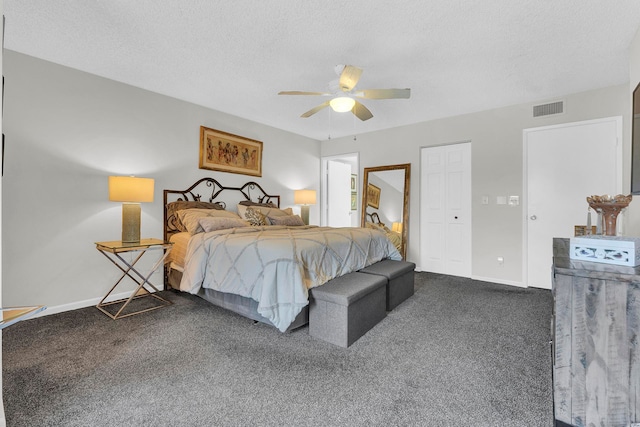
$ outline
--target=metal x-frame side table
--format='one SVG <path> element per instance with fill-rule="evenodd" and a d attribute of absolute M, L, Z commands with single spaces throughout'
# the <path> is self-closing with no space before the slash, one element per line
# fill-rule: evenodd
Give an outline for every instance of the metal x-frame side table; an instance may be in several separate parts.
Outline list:
<path fill-rule="evenodd" d="M 173 244 L 157 239 L 142 239 L 138 243 L 124 243 L 120 241 L 96 242 L 96 248 L 116 266 L 124 273 L 122 275 L 104 297 L 96 306 L 101 311 L 114 320 L 157 309 L 172 304 L 171 302 L 155 294 L 160 292 L 149 280 L 152 274 L 162 265 L 172 248 Z M 127 298 L 108 302 L 104 302 L 126 276 L 127 276 L 139 285 L 132 294 Z M 152 250 L 163 250 L 163 255 L 153 266 L 146 276 L 139 272 L 134 266 L 146 252 Z M 123 311 L 135 298 L 152 297 L 159 301 L 159 305 L 129 313 L 123 315 Z M 108 311 L 104 307 L 125 302 L 114 315 Z M 121 254 L 131 252 L 140 252 L 132 262 L 128 262 Z M 155 293 L 145 287 L 147 284 Z"/>

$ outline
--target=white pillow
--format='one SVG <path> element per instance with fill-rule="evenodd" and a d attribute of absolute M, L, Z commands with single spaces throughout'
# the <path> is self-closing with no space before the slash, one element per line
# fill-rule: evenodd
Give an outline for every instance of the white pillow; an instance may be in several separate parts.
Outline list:
<path fill-rule="evenodd" d="M 223 210 L 211 209 L 187 209 L 183 210 L 179 210 L 177 214 L 180 220 L 190 234 L 194 235 L 195 234 L 204 232 L 204 230 L 198 221 L 200 218 L 213 217 L 235 218 L 240 219 L 240 217 L 235 213 Z"/>
<path fill-rule="evenodd" d="M 218 230 L 234 228 L 239 227 L 246 227 L 251 225 L 246 221 L 239 218 L 223 217 L 203 217 L 198 220 L 199 224 L 203 228 L 205 232 L 209 232 Z"/>

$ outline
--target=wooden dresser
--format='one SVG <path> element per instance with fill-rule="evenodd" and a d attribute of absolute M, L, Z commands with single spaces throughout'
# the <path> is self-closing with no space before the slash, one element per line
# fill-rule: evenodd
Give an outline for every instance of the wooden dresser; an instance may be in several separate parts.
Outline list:
<path fill-rule="evenodd" d="M 629 267 L 571 260 L 569 256 L 569 239 L 555 238 L 554 243 L 553 287 L 554 301 L 553 344 L 553 389 L 556 426 L 575 426 L 640 427 L 640 267 Z"/>

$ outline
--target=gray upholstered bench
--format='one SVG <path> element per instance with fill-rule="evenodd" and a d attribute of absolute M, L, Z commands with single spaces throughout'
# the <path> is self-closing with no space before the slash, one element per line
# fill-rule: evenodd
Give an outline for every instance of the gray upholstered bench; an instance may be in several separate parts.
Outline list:
<path fill-rule="evenodd" d="M 333 279 L 323 285 L 310 290 L 312 296 L 309 307 L 309 334 L 314 337 L 343 347 L 348 347 L 368 331 L 386 316 L 386 294 L 385 289 L 386 279 L 380 276 L 354 272 Z"/>
<path fill-rule="evenodd" d="M 414 277 L 415 263 L 403 261 L 390 260 L 386 259 L 360 270 L 360 272 L 385 277 L 388 282 L 386 289 L 386 307 L 387 311 L 391 311 L 401 303 L 414 294 Z"/>

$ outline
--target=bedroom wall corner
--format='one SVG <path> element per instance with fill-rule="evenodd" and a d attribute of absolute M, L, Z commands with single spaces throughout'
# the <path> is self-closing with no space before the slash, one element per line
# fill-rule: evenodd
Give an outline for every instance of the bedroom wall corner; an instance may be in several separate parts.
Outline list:
<path fill-rule="evenodd" d="M 268 192 L 281 195 L 281 206 L 300 210 L 293 202 L 293 190 L 301 188 L 320 190 L 320 142 L 261 124 L 15 52 L 4 50 L 4 64 L 6 81 L 4 122 L 6 135 L 3 218 L 3 244 L 12 249 L 3 253 L 3 282 L 11 284 L 2 288 L 4 303 L 13 305 L 43 304 L 51 308 L 44 313 L 88 305 L 105 295 L 121 273 L 95 249 L 94 241 L 119 240 L 121 231 L 121 204 L 108 201 L 107 180 L 108 175 L 133 175 L 155 178 L 154 203 L 142 203 L 142 237 L 162 237 L 162 189 L 183 190 L 202 177 L 213 177 L 226 186 L 239 186 L 249 181 L 256 181 Z M 262 178 L 198 169 L 200 125 L 263 142 Z M 319 220 L 319 206 L 311 207 L 311 221 Z M 162 284 L 162 274 L 158 271 L 151 280 L 156 284 Z M 145 272 L 153 262 L 150 258 L 142 267 Z M 134 287 L 128 285 L 116 290 L 129 291 Z"/>

